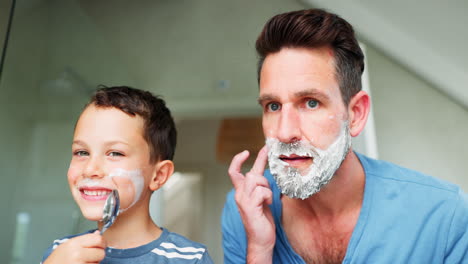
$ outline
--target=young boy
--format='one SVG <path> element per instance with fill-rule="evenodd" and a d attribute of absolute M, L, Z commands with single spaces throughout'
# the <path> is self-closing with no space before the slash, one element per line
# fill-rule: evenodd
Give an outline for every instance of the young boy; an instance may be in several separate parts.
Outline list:
<path fill-rule="evenodd" d="M 68 173 L 68 179 L 72 195 L 86 219 L 98 222 L 98 229 L 56 240 L 43 257 L 42 264 L 67 263 L 171 263 L 177 264 L 202 263 L 213 263 L 206 248 L 201 244 L 189 240 L 156 225 L 150 217 L 149 204 L 152 192 L 162 187 L 174 171 L 173 157 L 176 143 L 176 131 L 173 119 L 164 101 L 148 92 L 128 87 L 100 87 L 81 113 L 76 125 L 72 147 L 72 157 Z M 101 234 L 102 226 L 103 206 L 110 192 L 114 189 L 118 190 L 120 197 L 120 213 L 111 227 Z"/>

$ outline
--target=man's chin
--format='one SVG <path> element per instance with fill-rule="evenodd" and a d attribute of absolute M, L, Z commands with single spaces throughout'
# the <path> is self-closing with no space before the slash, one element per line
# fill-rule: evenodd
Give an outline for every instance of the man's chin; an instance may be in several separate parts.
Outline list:
<path fill-rule="evenodd" d="M 317 190 L 309 190 L 305 192 L 295 192 L 297 193 L 283 192 L 282 190 L 282 194 L 285 195 L 290 198 L 295 199 L 299 199 L 304 200 L 309 198 L 316 194 L 321 190 L 319 189 L 315 189 Z"/>
<path fill-rule="evenodd" d="M 273 176 L 281 193 L 291 198 L 298 199 L 306 199 L 312 196 L 320 191 L 325 186 L 331 181 L 331 177 L 325 177 L 316 171 L 312 171 L 313 168 L 305 168 L 303 172 L 298 169 L 290 167 L 283 167 L 281 168 L 276 168 L 276 170 L 271 170 L 271 173 Z"/>

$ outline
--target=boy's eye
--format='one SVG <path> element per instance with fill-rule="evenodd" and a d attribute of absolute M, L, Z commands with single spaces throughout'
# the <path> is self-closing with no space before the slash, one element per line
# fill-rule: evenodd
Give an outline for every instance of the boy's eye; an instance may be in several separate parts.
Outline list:
<path fill-rule="evenodd" d="M 110 152 L 109 155 L 109 156 L 113 157 L 124 156 L 122 153 L 113 151 L 114 152 Z"/>
<path fill-rule="evenodd" d="M 268 112 L 274 112 L 280 110 L 281 107 L 279 103 L 273 102 L 269 103 L 266 106 Z"/>
<path fill-rule="evenodd" d="M 318 107 L 319 103 L 318 101 L 311 99 L 309 100 L 307 100 L 306 105 L 306 107 L 310 109 L 314 109 Z"/>
<path fill-rule="evenodd" d="M 73 154 L 77 156 L 89 156 L 89 153 L 87 151 L 83 151 L 82 150 L 78 151 L 75 151 Z"/>

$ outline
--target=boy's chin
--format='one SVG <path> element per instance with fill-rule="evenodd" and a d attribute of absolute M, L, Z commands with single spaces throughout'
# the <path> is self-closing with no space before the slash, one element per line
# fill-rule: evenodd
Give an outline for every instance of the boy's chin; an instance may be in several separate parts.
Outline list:
<path fill-rule="evenodd" d="M 101 221 L 102 219 L 103 214 L 102 209 L 98 210 L 94 209 L 81 209 L 82 214 L 84 217 L 85 218 L 90 221 Z"/>

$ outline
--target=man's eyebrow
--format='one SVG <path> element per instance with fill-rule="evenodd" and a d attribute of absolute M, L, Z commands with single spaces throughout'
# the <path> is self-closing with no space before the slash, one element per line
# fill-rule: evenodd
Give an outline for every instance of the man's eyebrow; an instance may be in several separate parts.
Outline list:
<path fill-rule="evenodd" d="M 329 101 L 330 99 L 328 95 L 315 88 L 310 88 L 312 89 L 308 89 L 301 91 L 297 92 L 293 95 L 296 97 L 310 97 L 318 99 L 322 101 Z"/>
<path fill-rule="evenodd" d="M 307 89 L 294 93 L 294 97 L 298 98 L 305 97 L 310 97 L 315 98 L 322 101 L 329 101 L 330 97 L 326 94 L 317 89 L 313 88 L 309 88 L 311 89 Z M 260 96 L 257 100 L 261 106 L 263 102 L 268 101 L 279 101 L 279 97 L 276 96 L 271 94 L 265 94 Z"/>
<path fill-rule="evenodd" d="M 258 104 L 262 105 L 263 102 L 268 101 L 278 101 L 279 99 L 278 97 L 270 94 L 263 94 L 265 95 L 261 95 L 257 100 Z"/>

